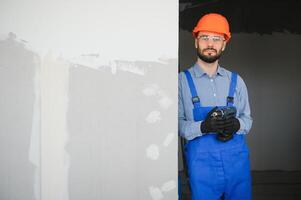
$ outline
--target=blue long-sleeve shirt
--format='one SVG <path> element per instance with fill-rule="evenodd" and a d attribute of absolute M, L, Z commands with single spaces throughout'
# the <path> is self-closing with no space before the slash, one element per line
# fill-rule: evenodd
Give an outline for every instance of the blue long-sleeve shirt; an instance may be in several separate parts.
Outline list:
<path fill-rule="evenodd" d="M 220 66 L 218 66 L 216 74 L 211 77 L 204 72 L 197 63 L 189 69 L 199 97 L 202 106 L 226 106 L 227 102 L 227 98 L 231 79 L 231 72 Z M 184 72 L 179 73 L 178 86 L 178 120 L 179 134 L 186 139 L 191 140 L 195 138 L 203 135 L 200 128 L 202 121 L 195 122 L 193 119 L 193 106 L 189 86 Z M 247 134 L 251 128 L 252 124 L 252 119 L 250 111 L 247 88 L 242 78 L 238 74 L 237 80 L 237 84 L 234 96 L 234 105 L 237 109 L 237 117 L 240 123 L 240 130 L 237 132 L 240 134 Z"/>

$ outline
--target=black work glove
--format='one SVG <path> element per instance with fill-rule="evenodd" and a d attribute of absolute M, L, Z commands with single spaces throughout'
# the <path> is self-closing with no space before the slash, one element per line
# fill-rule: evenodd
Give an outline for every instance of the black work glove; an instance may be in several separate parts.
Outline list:
<path fill-rule="evenodd" d="M 225 120 L 224 123 L 224 131 L 227 133 L 233 133 L 237 132 L 240 128 L 240 124 L 239 120 L 235 117 L 231 117 L 231 118 Z"/>
<path fill-rule="evenodd" d="M 220 132 L 218 132 L 217 138 L 222 141 L 227 141 L 233 138 L 233 134 L 235 134 L 240 128 L 240 123 L 238 119 L 234 117 L 230 117 L 232 118 L 226 119 L 224 121 L 224 125 L 223 123 L 222 131 Z"/>
<path fill-rule="evenodd" d="M 218 107 L 214 107 L 207 115 L 205 120 L 201 123 L 201 129 L 202 133 L 216 132 L 214 133 L 221 132 L 223 130 L 224 126 L 224 120 L 218 119 L 210 115 L 218 109 Z"/>

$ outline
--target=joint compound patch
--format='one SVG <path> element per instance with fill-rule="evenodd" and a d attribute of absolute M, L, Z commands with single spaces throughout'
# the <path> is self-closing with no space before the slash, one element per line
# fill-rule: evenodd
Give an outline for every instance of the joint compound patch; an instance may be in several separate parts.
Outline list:
<path fill-rule="evenodd" d="M 153 200 L 158 200 L 163 199 L 163 196 L 162 192 L 159 188 L 151 186 L 150 188 L 149 186 L 149 191 L 151 196 Z"/>
<path fill-rule="evenodd" d="M 159 151 L 159 147 L 157 145 L 153 144 L 151 145 L 146 149 L 147 157 L 153 160 L 157 160 L 158 159 L 160 154 Z"/>
<path fill-rule="evenodd" d="M 93 54 L 89 54 L 83 55 L 69 59 L 69 62 L 75 66 L 82 66 L 98 70 L 102 68 L 111 68 L 111 70 L 112 74 L 116 74 L 118 70 L 132 73 L 138 75 L 144 76 L 146 72 L 145 68 L 140 67 L 135 64 L 135 62 L 127 61 L 110 60 L 101 56 L 97 53 Z"/>
<path fill-rule="evenodd" d="M 164 146 L 166 147 L 172 142 L 175 137 L 175 134 L 173 133 L 169 133 L 166 137 L 163 143 Z"/>
<path fill-rule="evenodd" d="M 123 71 L 129 72 L 139 75 L 143 75 L 141 76 L 145 75 L 146 72 L 144 68 L 138 66 L 133 62 L 120 61 L 116 61 L 117 68 Z"/>
<path fill-rule="evenodd" d="M 153 111 L 149 113 L 146 119 L 147 122 L 150 123 L 156 123 L 156 122 L 161 120 L 161 115 L 159 111 Z"/>
<path fill-rule="evenodd" d="M 174 180 L 170 180 L 172 181 L 169 181 L 163 184 L 163 186 L 161 188 L 162 191 L 167 192 L 172 190 L 176 188 L 176 182 Z"/>
<path fill-rule="evenodd" d="M 142 91 L 144 95 L 149 96 L 156 96 L 156 97 L 158 100 L 159 105 L 165 110 L 169 108 L 173 103 L 172 99 L 161 89 L 160 88 L 157 84 L 150 84 L 152 85 L 148 85 L 145 89 L 144 87 L 143 91 Z"/>
<path fill-rule="evenodd" d="M 157 84 L 153 84 L 151 85 L 150 85 L 143 89 L 143 91 L 142 91 L 144 95 L 149 96 L 154 96 L 158 93 L 159 87 Z"/>
<path fill-rule="evenodd" d="M 166 110 L 167 109 L 173 104 L 173 101 L 167 96 L 163 96 L 158 100 L 160 101 L 158 101 L 161 107 Z"/>

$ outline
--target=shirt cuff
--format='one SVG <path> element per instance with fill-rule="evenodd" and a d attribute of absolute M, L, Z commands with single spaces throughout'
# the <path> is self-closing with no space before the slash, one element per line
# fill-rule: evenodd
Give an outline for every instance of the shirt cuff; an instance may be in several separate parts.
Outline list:
<path fill-rule="evenodd" d="M 246 133 L 245 128 L 245 124 L 242 119 L 238 118 L 236 119 L 238 119 L 240 124 L 240 128 L 237 133 L 238 134 L 245 135 Z"/>
<path fill-rule="evenodd" d="M 202 121 L 197 121 L 199 122 L 195 122 L 192 124 L 191 131 L 192 134 L 186 139 L 191 140 L 195 138 L 203 135 L 203 133 L 201 131 L 201 125 Z"/>

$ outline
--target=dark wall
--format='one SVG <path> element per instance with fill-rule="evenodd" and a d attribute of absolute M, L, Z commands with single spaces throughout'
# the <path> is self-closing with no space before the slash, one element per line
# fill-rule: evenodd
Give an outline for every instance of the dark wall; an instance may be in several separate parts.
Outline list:
<path fill-rule="evenodd" d="M 204 14 L 210 12 L 218 12 L 224 14 L 229 20 L 232 34 L 232 38 L 228 44 L 225 52 L 220 61 L 221 65 L 230 70 L 235 70 L 242 76 L 246 83 L 248 88 L 251 108 L 254 121 L 253 126 L 250 133 L 247 137 L 251 152 L 252 170 L 301 170 L 301 157 L 299 154 L 301 147 L 301 131 L 299 131 L 299 122 L 301 111 L 299 104 L 301 100 L 300 94 L 301 90 L 301 79 L 298 77 L 301 72 L 301 55 L 300 51 L 301 41 L 300 28 L 296 22 L 299 17 L 300 20 L 300 12 L 294 12 L 298 5 L 300 9 L 300 1 L 267 1 L 263 2 L 255 1 L 250 2 L 244 1 L 248 6 L 240 3 L 234 8 L 234 1 L 227 1 L 227 3 L 219 1 L 212 1 L 206 4 L 206 1 L 202 1 L 203 4 L 185 2 L 181 3 L 180 10 L 180 28 L 179 71 L 189 67 L 194 63 L 196 59 L 191 30 L 199 18 Z"/>

